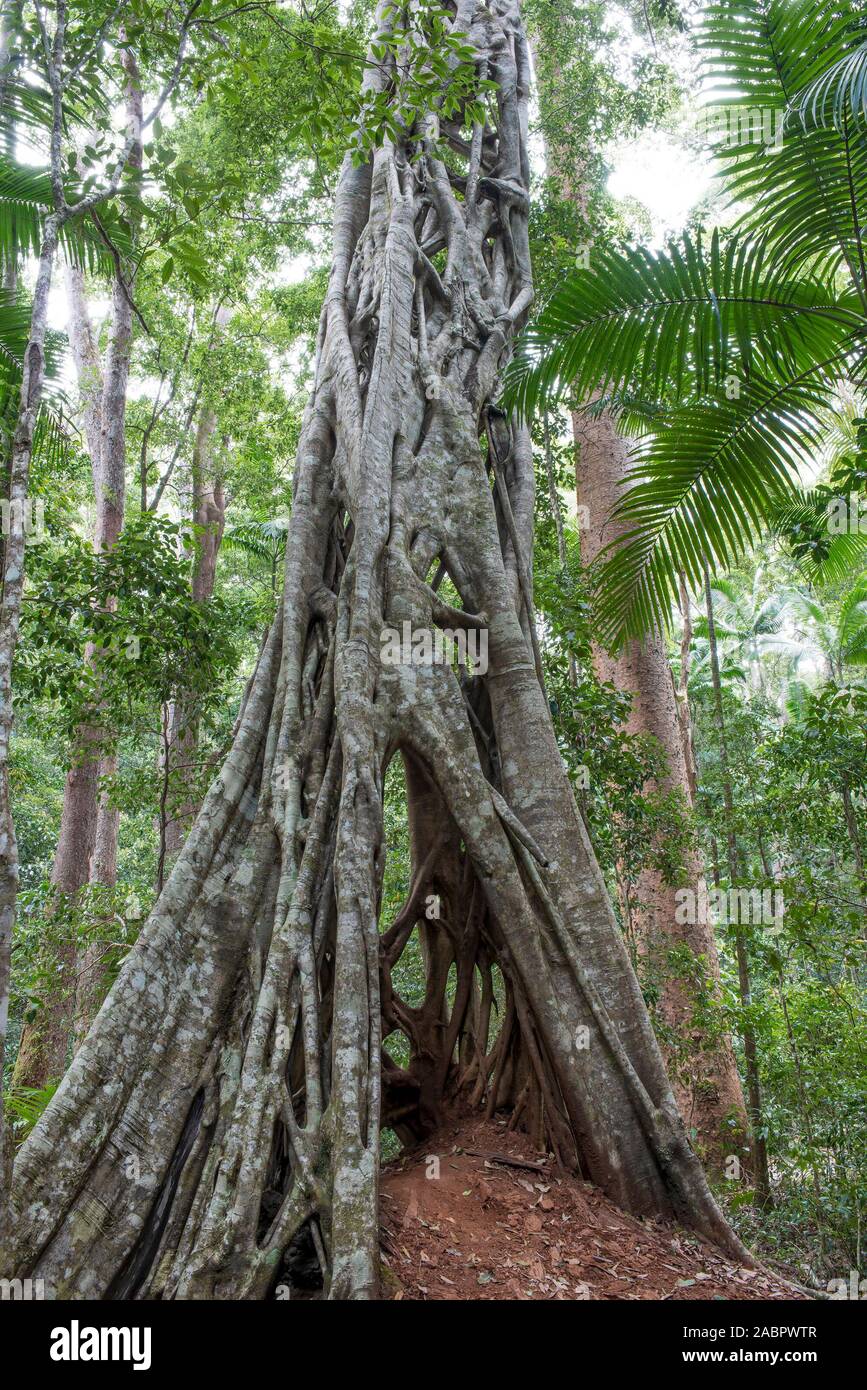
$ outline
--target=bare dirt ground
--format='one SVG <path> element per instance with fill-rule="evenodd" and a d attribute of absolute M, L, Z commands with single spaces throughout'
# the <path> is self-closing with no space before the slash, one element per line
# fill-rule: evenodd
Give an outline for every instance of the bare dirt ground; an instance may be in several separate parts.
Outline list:
<path fill-rule="evenodd" d="M 711 1245 L 678 1228 L 635 1219 L 619 1209 L 591 1184 L 559 1173 L 553 1160 L 536 1155 L 524 1135 L 509 1133 L 503 1123 L 467 1121 L 445 1129 L 419 1151 L 393 1161 L 383 1169 L 381 1195 L 382 1247 L 385 1298 L 416 1300 L 772 1300 L 798 1297 L 791 1287 L 759 1271 L 736 1266 Z M 518 1159 L 531 1166 L 511 1166 L 503 1158 Z"/>

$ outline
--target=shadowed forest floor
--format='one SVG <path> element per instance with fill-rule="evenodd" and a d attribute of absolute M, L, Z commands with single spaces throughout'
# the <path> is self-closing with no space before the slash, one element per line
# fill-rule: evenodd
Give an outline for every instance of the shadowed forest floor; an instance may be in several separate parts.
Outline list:
<path fill-rule="evenodd" d="M 429 1300 L 772 1300 L 798 1297 L 789 1286 L 757 1271 L 737 1267 L 707 1243 L 674 1227 L 635 1219 L 619 1209 L 591 1184 L 560 1173 L 552 1159 L 540 1159 L 525 1136 L 507 1132 L 506 1123 L 467 1121 L 448 1127 L 417 1151 L 390 1162 L 383 1171 L 381 1197 L 384 1294 L 392 1299 Z M 511 1166 L 494 1156 L 524 1160 L 526 1167 Z"/>

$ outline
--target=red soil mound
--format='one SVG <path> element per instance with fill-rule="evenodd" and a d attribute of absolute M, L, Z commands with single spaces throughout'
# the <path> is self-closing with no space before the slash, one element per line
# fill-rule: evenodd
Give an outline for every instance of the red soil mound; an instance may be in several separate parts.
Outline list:
<path fill-rule="evenodd" d="M 620 1210 L 590 1184 L 558 1172 L 554 1162 L 534 1154 L 525 1136 L 509 1133 L 504 1124 L 468 1121 L 442 1131 L 421 1150 L 390 1163 L 383 1169 L 381 1199 L 384 1296 L 417 1300 L 679 1300 L 702 1299 L 772 1300 L 796 1298 L 791 1287 L 762 1273 L 734 1265 L 714 1247 L 681 1229 L 636 1219 Z M 502 1160 L 519 1160 L 521 1167 Z"/>

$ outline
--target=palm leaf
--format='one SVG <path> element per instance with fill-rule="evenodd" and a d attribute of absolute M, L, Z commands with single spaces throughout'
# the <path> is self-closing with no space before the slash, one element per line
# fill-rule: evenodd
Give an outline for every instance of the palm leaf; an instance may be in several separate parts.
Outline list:
<path fill-rule="evenodd" d="M 285 543 L 289 527 L 289 521 L 280 517 L 266 522 L 247 520 L 226 528 L 223 536 L 222 545 L 229 549 L 245 553 L 270 564 L 280 552 Z"/>
<path fill-rule="evenodd" d="M 45 365 L 42 395 L 34 433 L 33 455 L 47 463 L 58 463 L 65 458 L 77 432 L 71 427 L 71 413 L 62 382 L 63 362 L 66 340 L 64 335 L 49 329 L 45 341 Z M 24 355 L 30 332 L 30 306 L 23 298 L 6 289 L 0 288 L 0 436 L 6 446 L 17 414 Z"/>
<path fill-rule="evenodd" d="M 17 164 L 0 153 L 0 259 L 9 260 L 30 254 L 39 255 L 44 220 L 52 208 L 51 183 L 47 171 Z M 67 260 L 91 272 L 112 276 L 115 271 L 114 259 L 91 218 L 76 218 L 66 223 L 61 231 L 61 245 Z M 101 211 L 101 219 L 109 237 L 121 255 L 130 254 L 130 240 L 120 216 L 109 208 Z M 67 185 L 67 197 L 73 202 L 80 196 L 81 190 Z"/>
<path fill-rule="evenodd" d="M 25 1138 L 35 1126 L 56 1092 L 59 1082 L 51 1079 L 43 1088 L 14 1087 L 6 1094 L 4 1101 L 7 1112 L 12 1119 L 19 1138 Z"/>
<path fill-rule="evenodd" d="M 568 385 L 579 397 L 629 389 L 657 402 L 669 394 L 676 399 L 703 394 L 730 374 L 749 375 L 757 358 L 791 376 L 810 361 L 830 355 L 845 334 L 861 322 L 858 303 L 852 295 L 840 295 L 816 276 L 786 277 L 769 254 L 767 240 L 731 239 L 725 247 L 715 230 L 707 254 L 701 234 L 687 235 L 657 255 L 641 247 L 631 249 L 601 248 L 594 254 L 590 269 L 574 271 L 563 281 L 520 342 L 506 376 L 506 404 L 529 417 L 543 405 L 552 406 Z"/>
<path fill-rule="evenodd" d="M 867 146 L 862 131 L 844 123 L 840 128 L 804 125 L 792 103 L 851 53 L 859 19 L 856 6 L 848 0 L 840 0 L 831 13 L 811 0 L 720 0 L 704 9 L 695 40 L 704 60 L 704 79 L 715 87 L 714 102 L 732 113 L 755 110 L 783 123 L 783 141 L 773 149 L 766 142 L 764 129 L 731 129 L 715 150 L 730 201 L 748 207 L 739 224 L 744 230 L 771 234 L 783 270 L 789 264 L 801 265 L 815 257 L 828 267 L 832 255 L 847 268 L 864 295 L 867 285 L 861 254 L 860 230 L 867 199 Z"/>
<path fill-rule="evenodd" d="M 867 120 L 867 39 L 858 44 L 854 51 L 845 54 L 805 87 L 793 100 L 792 107 L 804 126 L 831 125 L 841 133 L 845 132 L 851 122 Z"/>
<path fill-rule="evenodd" d="M 854 641 L 862 639 L 867 631 L 867 577 L 862 577 L 853 587 L 842 603 L 838 619 L 838 629 L 841 646 L 845 649 Z"/>
<path fill-rule="evenodd" d="M 641 444 L 628 478 L 628 489 L 613 513 L 620 537 L 605 549 L 596 578 L 595 604 L 604 640 L 613 646 L 653 628 L 669 629 L 683 571 L 688 587 L 700 588 L 706 560 L 714 569 L 729 570 L 761 532 L 767 518 L 793 490 L 797 458 L 817 446 L 822 432 L 816 413 L 832 396 L 833 382 L 816 369 L 782 384 L 754 379 L 742 400 L 712 400 L 670 412 L 665 429 Z"/>

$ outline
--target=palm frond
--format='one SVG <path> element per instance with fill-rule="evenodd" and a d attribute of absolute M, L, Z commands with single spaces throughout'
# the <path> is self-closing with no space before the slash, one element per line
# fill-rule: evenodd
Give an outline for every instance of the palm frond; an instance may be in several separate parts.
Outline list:
<path fill-rule="evenodd" d="M 808 564 L 804 566 L 806 576 L 810 582 L 834 585 L 843 582 L 856 570 L 863 567 L 867 561 L 867 532 L 853 532 L 836 536 L 831 540 L 826 554 L 814 567 Z"/>
<path fill-rule="evenodd" d="M 64 335 L 54 330 L 48 330 L 45 341 L 45 364 L 42 394 L 34 432 L 33 449 L 34 457 L 46 463 L 58 463 L 65 458 L 77 434 L 71 423 L 72 414 L 62 381 L 63 360 L 66 340 Z M 24 357 L 30 331 L 30 305 L 22 296 L 0 287 L 0 440 L 7 446 L 17 412 Z"/>
<path fill-rule="evenodd" d="M 506 377 L 506 404 L 529 417 L 542 405 L 553 405 L 568 385 L 580 398 L 598 391 L 616 393 L 627 389 L 652 400 L 698 396 L 723 382 L 736 366 L 738 376 L 749 374 L 760 357 L 766 371 L 774 368 L 791 375 L 810 361 L 827 356 L 860 321 L 858 304 L 851 295 L 837 296 L 833 286 L 808 273 L 796 278 L 784 276 L 763 239 L 733 238 L 724 246 L 716 229 L 707 249 L 701 233 L 670 243 L 666 250 L 599 248 L 588 269 L 574 271 L 563 281 L 519 343 Z"/>
<path fill-rule="evenodd" d="M 56 1092 L 59 1082 L 51 1079 L 43 1088 L 12 1087 L 4 1099 L 5 1106 L 19 1138 L 26 1138 L 41 1117 Z"/>
<path fill-rule="evenodd" d="M 819 443 L 820 431 L 816 412 L 831 396 L 832 382 L 815 370 L 783 384 L 753 380 L 743 399 L 730 401 L 717 399 L 672 411 L 663 430 L 648 439 L 637 452 L 626 493 L 613 514 L 622 534 L 605 550 L 596 579 L 595 601 L 604 639 L 611 647 L 651 629 L 669 629 L 683 571 L 688 587 L 698 590 L 702 583 L 705 562 L 725 573 L 760 535 L 768 517 L 793 490 L 797 459 Z"/>
<path fill-rule="evenodd" d="M 0 153 L 0 259 L 9 260 L 18 256 L 39 255 L 44 221 L 52 206 L 51 184 L 47 170 L 19 164 Z M 116 270 L 114 260 L 95 223 L 89 217 L 72 219 L 63 226 L 59 240 L 67 260 L 91 272 L 112 276 Z M 131 249 L 129 236 L 120 217 L 108 207 L 100 217 L 110 239 L 121 256 L 129 255 Z M 74 202 L 80 194 L 80 189 L 67 185 L 67 198 Z"/>
<path fill-rule="evenodd" d="M 276 518 L 265 522 L 259 522 L 252 520 L 243 521 L 226 528 L 221 544 L 229 549 L 245 553 L 270 564 L 280 553 L 285 543 L 289 528 L 288 519 Z"/>
<path fill-rule="evenodd" d="M 867 630 L 867 577 L 862 577 L 853 587 L 841 605 L 838 621 L 838 628 L 841 646 L 845 647 L 859 635 L 863 636 Z"/>
<path fill-rule="evenodd" d="M 795 677 L 787 682 L 785 688 L 784 705 L 789 718 L 794 723 L 802 722 L 806 714 L 811 696 L 811 691 L 807 683 Z"/>
<path fill-rule="evenodd" d="M 851 52 L 844 54 L 804 88 L 792 101 L 791 108 L 805 126 L 832 125 L 843 134 L 851 121 L 867 121 L 867 41 L 863 41 Z"/>
<path fill-rule="evenodd" d="M 29 334 L 30 322 L 30 307 L 14 293 L 0 286 L 0 369 L 7 375 L 10 371 L 20 373 L 23 367 L 23 358 Z"/>
<path fill-rule="evenodd" d="M 860 229 L 867 200 L 867 146 L 862 131 L 844 123 L 842 127 L 805 126 L 793 105 L 798 95 L 820 82 L 827 72 L 851 54 L 858 28 L 857 6 L 849 0 L 840 0 L 831 13 L 811 0 L 718 0 L 704 9 L 695 40 L 702 55 L 705 80 L 714 85 L 714 103 L 730 111 L 733 122 L 715 148 L 729 200 L 747 208 L 740 225 L 751 232 L 770 232 L 783 267 L 818 258 L 823 265 L 845 264 L 864 294 L 867 286 L 861 255 Z M 767 120 L 783 138 L 768 142 Z M 758 112 L 760 122 L 740 121 L 741 113 Z"/>

